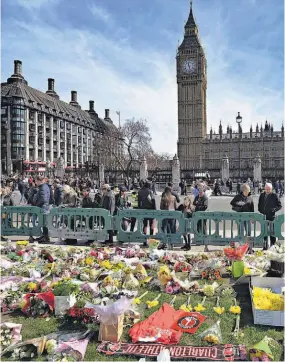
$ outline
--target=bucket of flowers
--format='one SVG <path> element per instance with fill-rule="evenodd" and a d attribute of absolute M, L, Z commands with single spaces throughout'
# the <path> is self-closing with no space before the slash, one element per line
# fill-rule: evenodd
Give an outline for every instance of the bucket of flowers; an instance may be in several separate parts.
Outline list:
<path fill-rule="evenodd" d="M 63 281 L 61 282 L 57 282 L 53 284 L 53 293 L 55 297 L 55 315 L 58 316 L 63 314 L 73 306 L 76 302 L 76 295 L 78 294 L 79 290 L 79 285 L 75 284 L 70 281 Z"/>
<path fill-rule="evenodd" d="M 244 264 L 243 259 L 248 250 L 249 246 L 248 243 L 241 245 L 239 243 L 231 242 L 229 247 L 224 248 L 224 253 L 227 258 L 231 261 L 232 265 L 232 274 L 234 278 L 237 278 L 241 277 L 244 273 Z"/>

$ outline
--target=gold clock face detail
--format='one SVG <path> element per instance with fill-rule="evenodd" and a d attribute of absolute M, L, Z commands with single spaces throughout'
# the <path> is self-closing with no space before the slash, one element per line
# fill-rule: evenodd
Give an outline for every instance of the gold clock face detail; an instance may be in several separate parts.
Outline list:
<path fill-rule="evenodd" d="M 183 72 L 189 74 L 190 74 L 196 71 L 196 61 L 192 59 L 187 59 L 189 60 L 185 60 L 183 64 Z"/>

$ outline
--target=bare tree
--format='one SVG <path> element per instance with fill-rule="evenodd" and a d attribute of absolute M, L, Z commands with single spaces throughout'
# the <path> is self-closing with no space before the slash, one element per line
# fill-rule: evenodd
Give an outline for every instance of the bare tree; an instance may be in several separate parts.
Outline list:
<path fill-rule="evenodd" d="M 140 161 L 144 155 L 152 151 L 150 143 L 151 142 L 151 138 L 148 126 L 146 120 L 141 119 L 139 120 L 132 119 L 130 120 L 126 120 L 121 128 L 110 127 L 108 131 L 103 135 L 98 146 L 100 150 L 102 160 L 105 159 L 105 165 L 114 169 L 119 169 L 126 177 L 130 176 L 132 170 L 134 170 L 136 165 L 138 166 Z"/>
<path fill-rule="evenodd" d="M 167 170 L 171 167 L 171 162 L 172 158 L 170 154 L 166 153 L 157 153 L 153 151 L 150 151 L 146 156 L 148 168 L 148 170 L 154 171 L 158 169 Z"/>

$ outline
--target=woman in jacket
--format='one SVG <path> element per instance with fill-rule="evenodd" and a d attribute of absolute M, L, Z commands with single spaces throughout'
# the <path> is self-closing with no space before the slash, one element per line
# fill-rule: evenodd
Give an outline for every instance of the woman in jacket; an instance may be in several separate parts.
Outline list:
<path fill-rule="evenodd" d="M 193 206 L 195 207 L 195 212 L 205 212 L 208 207 L 208 199 L 205 194 L 204 189 L 202 186 L 199 186 L 198 190 L 198 194 L 195 198 L 193 202 Z M 202 220 L 199 220 L 197 224 L 197 230 L 198 232 L 202 231 L 203 234 L 206 234 L 206 219 L 205 221 L 204 219 L 202 224 Z"/>
<path fill-rule="evenodd" d="M 250 193 L 250 186 L 247 184 L 243 184 L 241 187 L 241 192 L 233 198 L 233 199 L 230 204 L 232 205 L 232 209 L 237 212 L 254 212 L 254 205 L 253 200 Z M 240 234 L 244 236 L 244 230 L 246 231 L 246 235 L 249 236 L 251 235 L 251 221 L 246 221 L 242 224 L 240 224 Z"/>
<path fill-rule="evenodd" d="M 177 209 L 177 205 L 176 198 L 172 193 L 172 191 L 170 187 L 166 187 L 161 199 L 160 208 L 161 210 L 165 210 L 174 211 Z M 175 233 L 175 219 L 163 219 L 162 224 L 162 231 L 165 233 Z"/>
<path fill-rule="evenodd" d="M 131 206 L 131 203 L 128 202 L 127 195 L 127 190 L 125 186 L 121 186 L 120 189 L 119 193 L 115 195 L 115 208 L 114 215 L 117 215 L 118 211 L 122 210 L 127 209 Z M 127 218 L 123 218 L 122 221 L 122 228 L 125 232 L 126 231 L 131 220 Z"/>
<path fill-rule="evenodd" d="M 185 197 L 184 200 L 183 204 L 179 205 L 179 206 L 177 210 L 182 212 L 185 218 L 187 219 L 192 218 L 192 214 L 194 210 L 190 197 Z M 191 248 L 190 243 L 191 245 L 191 240 L 190 233 L 185 233 L 183 236 L 185 243 L 185 245 L 180 249 L 185 250 L 190 250 Z"/>

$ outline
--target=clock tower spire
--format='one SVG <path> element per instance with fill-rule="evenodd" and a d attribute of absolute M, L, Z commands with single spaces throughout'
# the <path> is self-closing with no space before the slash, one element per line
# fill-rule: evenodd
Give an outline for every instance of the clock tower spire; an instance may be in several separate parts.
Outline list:
<path fill-rule="evenodd" d="M 202 144 L 203 140 L 206 136 L 207 128 L 206 103 L 207 77 L 206 68 L 206 57 L 198 35 L 198 29 L 193 15 L 192 0 L 190 3 L 190 11 L 187 22 L 184 27 L 184 38 L 181 44 L 178 48 L 176 59 L 177 71 L 178 97 L 178 155 L 182 170 L 187 171 L 197 171 L 202 169 Z"/>

